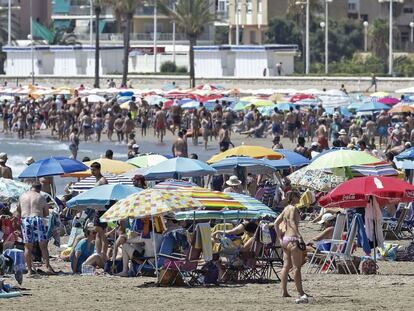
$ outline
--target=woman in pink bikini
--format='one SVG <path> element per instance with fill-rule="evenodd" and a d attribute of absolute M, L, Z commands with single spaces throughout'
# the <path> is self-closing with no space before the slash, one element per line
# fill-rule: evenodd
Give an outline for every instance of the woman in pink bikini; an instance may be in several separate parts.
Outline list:
<path fill-rule="evenodd" d="M 281 273 L 281 277 L 282 293 L 283 297 L 291 297 L 288 293 L 287 287 L 288 275 L 293 266 L 294 279 L 299 296 L 299 298 L 294 302 L 299 303 L 308 303 L 308 298 L 303 289 L 302 284 L 301 269 L 303 262 L 303 251 L 306 247 L 302 237 L 300 234 L 298 229 L 300 217 L 298 209 L 295 206 L 299 201 L 301 194 L 296 190 L 292 190 L 287 193 L 288 206 L 285 207 L 283 211 L 278 217 L 275 222 L 275 227 L 277 235 L 280 238 L 283 249 L 283 256 L 284 264 Z M 280 226 L 283 222 L 285 229 L 283 232 Z"/>

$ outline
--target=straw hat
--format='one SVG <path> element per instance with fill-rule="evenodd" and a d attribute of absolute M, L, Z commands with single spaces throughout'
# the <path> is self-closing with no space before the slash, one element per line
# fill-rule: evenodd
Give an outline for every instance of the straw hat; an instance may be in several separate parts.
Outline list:
<path fill-rule="evenodd" d="M 6 153 L 2 152 L 1 154 L 0 152 L 0 163 L 5 163 L 7 161 L 8 157 Z"/>
<path fill-rule="evenodd" d="M 233 175 L 229 178 L 230 179 L 226 181 L 226 184 L 230 186 L 237 186 L 241 184 L 241 182 L 238 178 L 237 176 Z"/>
<path fill-rule="evenodd" d="M 30 165 L 35 162 L 34 158 L 32 157 L 28 157 L 24 162 L 25 164 L 29 166 Z"/>
<path fill-rule="evenodd" d="M 321 220 L 317 223 L 319 224 L 323 224 L 329 221 L 331 221 L 335 219 L 336 218 L 335 215 L 334 215 L 330 213 L 327 213 L 323 215 Z"/>
<path fill-rule="evenodd" d="M 347 134 L 345 130 L 346 129 L 342 129 L 337 133 L 340 135 L 346 135 Z"/>

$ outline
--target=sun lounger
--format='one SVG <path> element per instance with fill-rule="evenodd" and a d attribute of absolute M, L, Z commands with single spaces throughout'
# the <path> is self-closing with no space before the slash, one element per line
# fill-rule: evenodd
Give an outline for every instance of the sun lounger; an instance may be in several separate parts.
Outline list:
<path fill-rule="evenodd" d="M 408 208 L 406 204 L 402 203 L 399 208 L 401 212 L 398 218 L 399 219 L 385 218 L 384 221 L 384 235 L 386 238 L 397 239 L 402 239 L 403 237 L 402 231 L 405 219 L 408 212 Z"/>

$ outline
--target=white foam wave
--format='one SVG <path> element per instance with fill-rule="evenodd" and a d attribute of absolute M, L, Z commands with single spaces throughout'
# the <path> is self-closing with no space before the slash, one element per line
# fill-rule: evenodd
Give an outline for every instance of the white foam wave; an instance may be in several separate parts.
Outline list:
<path fill-rule="evenodd" d="M 7 162 L 7 166 L 11 167 L 13 173 L 13 177 L 16 178 L 19 174 L 20 176 L 21 172 L 28 166 L 23 162 L 25 161 L 27 157 L 23 155 L 17 154 L 19 155 L 9 155 L 8 161 Z"/>

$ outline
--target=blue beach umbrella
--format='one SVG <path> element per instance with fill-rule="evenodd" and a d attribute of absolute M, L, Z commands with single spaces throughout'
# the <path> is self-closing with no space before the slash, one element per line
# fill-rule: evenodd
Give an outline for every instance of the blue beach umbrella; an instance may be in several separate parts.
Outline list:
<path fill-rule="evenodd" d="M 185 177 L 195 177 L 207 175 L 217 173 L 216 169 L 203 162 L 198 160 L 185 158 L 181 157 L 177 157 L 172 159 L 166 160 L 152 167 L 145 171 L 144 176 L 146 180 L 161 180 L 169 178 L 179 179 Z"/>
<path fill-rule="evenodd" d="M 76 196 L 67 202 L 67 206 L 70 208 L 77 208 L 81 207 L 88 208 L 98 208 L 107 207 L 116 201 L 123 199 L 132 194 L 137 193 L 143 191 L 143 189 L 136 187 L 128 185 L 116 184 L 97 186 Z"/>
<path fill-rule="evenodd" d="M 340 108 L 340 111 L 341 115 L 348 117 L 352 116 L 352 114 L 347 107 L 342 106 L 338 108 Z M 325 110 L 328 114 L 333 115 L 334 113 L 334 107 L 326 107 Z"/>
<path fill-rule="evenodd" d="M 371 101 L 365 103 L 358 108 L 357 109 L 358 112 L 375 111 L 384 110 L 388 110 L 392 108 L 388 106 L 388 105 L 380 103 L 381 102 Z"/>
<path fill-rule="evenodd" d="M 194 100 L 187 102 L 180 106 L 184 109 L 197 109 L 200 105 L 201 104 L 197 101 Z"/>
<path fill-rule="evenodd" d="M 289 111 L 291 107 L 292 108 L 295 109 L 295 105 L 291 103 L 285 102 L 287 103 L 282 103 L 276 104 L 276 106 L 279 110 L 284 111 Z"/>
<path fill-rule="evenodd" d="M 85 164 L 79 161 L 65 157 L 50 157 L 35 162 L 28 166 L 17 178 L 35 178 L 39 177 L 48 176 L 60 175 L 77 172 L 84 171 L 90 169 Z"/>
<path fill-rule="evenodd" d="M 290 150 L 282 149 L 277 149 L 273 151 L 275 151 L 282 154 L 284 157 L 291 165 L 292 166 L 298 167 L 306 165 L 310 163 L 310 160 L 300 154 Z M 273 160 L 276 161 L 281 161 L 279 160 Z"/>
<path fill-rule="evenodd" d="M 229 173 L 227 174 L 232 174 L 236 168 L 241 167 L 245 167 L 248 173 L 253 173 L 260 174 L 274 171 L 276 169 L 267 163 L 266 163 L 264 159 L 259 159 L 248 157 L 229 157 L 210 165 L 219 172 L 224 174 Z"/>
<path fill-rule="evenodd" d="M 414 147 L 412 147 L 402 152 L 395 157 L 394 161 L 397 167 L 404 169 L 414 169 Z"/>

